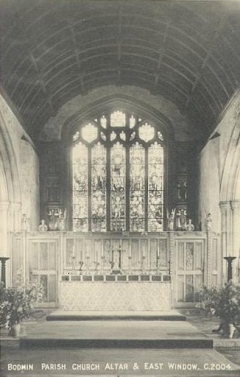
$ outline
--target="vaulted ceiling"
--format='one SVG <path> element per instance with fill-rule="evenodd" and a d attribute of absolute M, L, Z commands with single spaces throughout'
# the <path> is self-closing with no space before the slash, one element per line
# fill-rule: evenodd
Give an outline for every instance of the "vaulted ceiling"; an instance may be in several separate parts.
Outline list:
<path fill-rule="evenodd" d="M 240 78 L 240 1 L 142 1 L 134 0 L 128 1 L 34 0 L 0 0 L 1 22 L 1 84 L 21 116 L 25 129 L 33 138 L 37 139 L 41 129 L 51 116 L 56 115 L 60 107 L 72 98 L 80 94 L 84 95 L 91 90 L 104 85 L 133 85 L 148 89 L 151 93 L 165 97 L 177 105 L 182 114 L 186 115 L 198 127 L 203 127 L 207 135 L 211 132 L 218 117 L 224 107 L 239 86 Z"/>

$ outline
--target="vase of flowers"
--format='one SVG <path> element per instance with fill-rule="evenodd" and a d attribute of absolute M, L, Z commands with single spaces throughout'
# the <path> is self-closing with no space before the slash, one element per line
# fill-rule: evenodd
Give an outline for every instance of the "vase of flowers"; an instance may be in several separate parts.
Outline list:
<path fill-rule="evenodd" d="M 1 291 L 0 306 L 1 312 L 0 321 L 0 325 L 9 328 L 9 335 L 13 336 L 18 337 L 20 332 L 20 325 L 23 319 L 30 317 L 33 312 L 35 304 L 42 299 L 43 295 L 43 289 L 42 285 L 38 284 L 30 284 L 24 285 L 20 285 L 13 287 L 5 288 L 1 283 Z"/>
<path fill-rule="evenodd" d="M 236 328 L 236 324 L 240 322 L 240 285 L 234 285 L 232 281 L 228 281 L 223 287 L 219 288 L 213 287 L 211 288 L 203 287 L 199 294 L 199 303 L 197 306 L 201 308 L 207 315 L 212 315 L 218 317 L 220 320 L 220 324 L 219 329 L 213 332 L 218 332 L 222 331 L 223 337 L 232 338 Z"/>

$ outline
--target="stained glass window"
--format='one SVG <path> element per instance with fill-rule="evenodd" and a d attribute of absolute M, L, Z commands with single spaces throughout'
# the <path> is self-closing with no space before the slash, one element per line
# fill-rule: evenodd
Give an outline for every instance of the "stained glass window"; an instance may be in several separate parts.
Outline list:
<path fill-rule="evenodd" d="M 97 136 L 97 127 L 91 124 L 90 123 L 82 128 L 82 135 L 83 139 L 90 143 L 95 140 L 96 140 Z"/>
<path fill-rule="evenodd" d="M 142 232 L 146 231 L 157 232 L 164 230 L 164 172 L 164 161 L 165 151 L 163 134 L 157 126 L 135 115 L 119 110 L 101 114 L 88 124 L 83 124 L 75 128 L 71 137 L 72 147 L 72 187 L 73 191 L 72 208 L 72 215 L 73 230 L 84 232 L 90 231 L 95 232 L 118 231 Z"/>
<path fill-rule="evenodd" d="M 125 211 L 126 203 L 126 183 L 125 185 L 126 177 L 126 150 L 123 145 L 118 142 L 111 149 L 111 202 L 111 230 L 118 231 L 124 230 L 126 228 L 125 224 L 126 216 L 126 209 Z"/>
<path fill-rule="evenodd" d="M 129 120 L 130 129 L 131 127 L 132 129 L 135 125 L 136 123 L 136 119 L 132 114 Z"/>
<path fill-rule="evenodd" d="M 139 129 L 139 136 L 143 141 L 147 142 L 153 139 L 154 137 L 154 128 L 150 125 L 146 123 L 147 124 L 142 125 Z"/>
<path fill-rule="evenodd" d="M 163 203 L 164 205 L 163 190 L 164 181 L 163 172 L 163 149 L 161 145 L 156 142 L 150 146 L 148 156 L 148 201 L 149 207 L 148 212 L 149 231 L 163 231 Z"/>
<path fill-rule="evenodd" d="M 88 224 L 87 220 L 88 216 L 88 151 L 87 147 L 80 142 L 80 143 L 74 145 L 72 152 L 73 162 L 73 216 L 73 231 L 88 231 Z"/>
<path fill-rule="evenodd" d="M 111 127 L 125 127 L 126 125 L 126 117 L 125 113 L 124 113 L 120 111 L 114 111 L 110 116 L 110 121 Z"/>
<path fill-rule="evenodd" d="M 136 142 L 130 149 L 130 231 L 144 231 L 145 227 L 145 151 L 142 145 Z"/>
<path fill-rule="evenodd" d="M 91 183 L 92 189 L 91 193 L 92 219 L 92 223 L 91 225 L 92 231 L 106 231 L 106 148 L 102 144 L 98 143 L 92 148 L 91 173 Z"/>

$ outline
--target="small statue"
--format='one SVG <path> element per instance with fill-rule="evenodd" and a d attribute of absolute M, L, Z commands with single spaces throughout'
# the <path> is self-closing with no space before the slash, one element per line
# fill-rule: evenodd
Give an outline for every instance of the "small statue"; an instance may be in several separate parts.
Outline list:
<path fill-rule="evenodd" d="M 29 231 L 30 229 L 29 223 L 27 218 L 25 213 L 24 215 L 23 213 L 21 221 L 21 225 L 22 231 Z"/>
<path fill-rule="evenodd" d="M 190 219 L 188 219 L 186 226 L 186 230 L 189 231 L 194 231 L 195 228 L 193 224 L 192 225 L 192 220 Z"/>
<path fill-rule="evenodd" d="M 174 229 L 174 210 L 172 210 L 170 215 L 168 219 L 168 229 L 169 231 L 173 231 Z"/>
<path fill-rule="evenodd" d="M 182 182 L 177 184 L 178 198 L 178 199 L 182 201 L 186 201 L 187 197 L 187 182 L 185 181 Z"/>
<path fill-rule="evenodd" d="M 59 217 L 57 222 L 57 226 L 58 230 L 63 231 L 65 230 L 65 226 L 66 214 L 66 208 L 63 213 L 61 209 L 59 211 L 59 215 L 58 215 Z"/>
<path fill-rule="evenodd" d="M 210 231 L 212 226 L 211 222 L 212 223 L 211 213 L 208 213 L 205 220 L 205 229 L 206 231 Z"/>
<path fill-rule="evenodd" d="M 41 223 L 39 226 L 39 230 L 40 232 L 44 232 L 48 230 L 48 226 L 46 224 L 44 218 L 43 220 L 42 218 Z"/>
<path fill-rule="evenodd" d="M 179 208 L 176 213 L 176 225 L 175 223 L 176 230 L 181 230 L 181 224 L 180 220 L 181 212 Z"/>
<path fill-rule="evenodd" d="M 180 213 L 180 222 L 181 230 L 185 230 L 186 228 L 186 223 L 187 211 L 183 209 L 182 209 Z"/>

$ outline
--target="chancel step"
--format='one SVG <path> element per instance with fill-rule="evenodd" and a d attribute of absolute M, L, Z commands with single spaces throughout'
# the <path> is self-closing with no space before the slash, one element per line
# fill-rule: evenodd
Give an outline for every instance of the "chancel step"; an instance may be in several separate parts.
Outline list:
<path fill-rule="evenodd" d="M 141 321 L 186 321 L 186 316 L 183 315 L 174 310 L 168 311 L 77 311 L 57 310 L 48 315 L 46 318 L 47 321 L 110 321 L 118 320 L 129 321 L 129 320 L 136 321 L 134 320 Z"/>
<path fill-rule="evenodd" d="M 213 348 L 213 341 L 200 332 L 186 321 L 144 321 L 140 320 L 128 321 L 110 320 L 112 321 L 88 321 L 72 321 L 64 322 L 60 321 L 42 322 L 27 325 L 27 335 L 20 339 L 20 344 L 22 348 L 43 347 L 52 347 L 57 348 L 66 347 L 89 348 L 131 348 L 135 349 L 150 348 L 154 349 L 189 348 Z"/>

